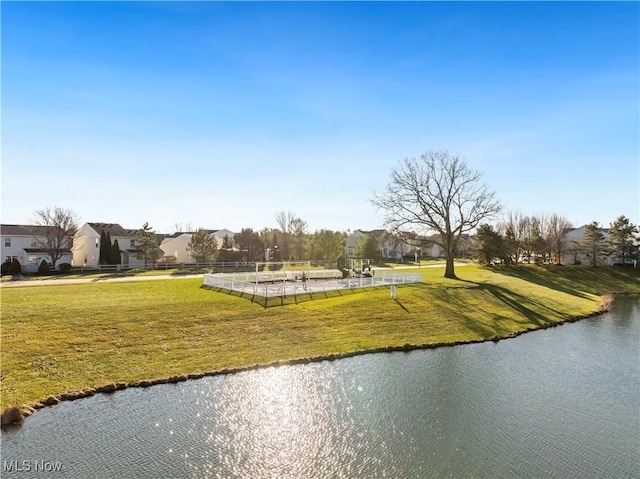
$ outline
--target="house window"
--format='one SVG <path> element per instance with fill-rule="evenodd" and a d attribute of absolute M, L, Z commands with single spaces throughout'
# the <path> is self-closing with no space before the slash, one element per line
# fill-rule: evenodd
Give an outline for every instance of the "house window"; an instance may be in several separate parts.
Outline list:
<path fill-rule="evenodd" d="M 7 247 L 11 247 L 11 239 L 12 238 L 6 237 L 4 241 L 4 246 Z"/>
<path fill-rule="evenodd" d="M 135 248 L 135 241 L 136 241 L 135 239 L 131 239 L 131 248 Z"/>
<path fill-rule="evenodd" d="M 98 248 L 99 246 L 99 238 L 96 238 L 95 241 L 95 247 Z"/>
<path fill-rule="evenodd" d="M 38 246 L 36 238 L 31 238 L 31 248 L 36 248 Z"/>

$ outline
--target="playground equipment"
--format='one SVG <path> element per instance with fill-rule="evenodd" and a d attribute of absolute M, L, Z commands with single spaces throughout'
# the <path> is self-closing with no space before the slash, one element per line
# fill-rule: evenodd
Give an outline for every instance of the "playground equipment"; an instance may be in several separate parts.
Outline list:
<path fill-rule="evenodd" d="M 373 277 L 374 272 L 371 267 L 369 259 L 360 259 L 358 260 L 350 258 L 346 258 L 344 255 L 340 255 L 337 259 L 337 267 L 342 274 L 342 279 L 350 278 L 359 278 L 361 277 L 366 278 Z M 359 268 L 357 264 L 359 260 Z"/>

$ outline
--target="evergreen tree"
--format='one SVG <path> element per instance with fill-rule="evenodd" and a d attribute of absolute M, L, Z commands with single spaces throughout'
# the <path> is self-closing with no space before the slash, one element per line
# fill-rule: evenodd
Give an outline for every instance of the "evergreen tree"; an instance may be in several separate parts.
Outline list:
<path fill-rule="evenodd" d="M 227 235 L 226 234 L 223 238 L 222 247 L 221 249 L 228 250 L 232 250 L 233 248 L 233 239 L 231 238 Z"/>
<path fill-rule="evenodd" d="M 110 248 L 111 247 L 110 243 L 107 243 L 107 237 L 105 231 L 101 229 L 101 233 L 99 247 L 99 264 L 103 265 L 108 264 Z"/>
<path fill-rule="evenodd" d="M 379 259 L 381 254 L 380 253 L 380 248 L 377 240 L 373 235 L 369 234 L 364 236 L 359 239 L 356 245 L 356 253 L 359 258 L 368 259 Z"/>
<path fill-rule="evenodd" d="M 20 262 L 17 257 L 14 257 L 12 261 L 11 266 L 9 269 L 9 273 L 13 275 L 17 275 L 22 274 L 22 266 Z"/>
<path fill-rule="evenodd" d="M 265 246 L 258 233 L 257 233 L 250 228 L 243 228 L 240 232 L 234 235 L 234 240 L 246 261 L 262 261 L 264 258 L 264 254 Z"/>
<path fill-rule="evenodd" d="M 222 246 L 219 251 L 218 259 L 223 262 L 233 261 L 238 257 L 234 255 L 233 246 L 233 239 L 227 235 L 225 235 L 222 242 Z"/>
<path fill-rule="evenodd" d="M 186 248 L 187 252 L 196 263 L 201 263 L 214 262 L 217 248 L 217 243 L 216 238 L 205 229 L 201 228 L 192 234 L 190 241 Z M 225 239 L 229 238 L 225 235 Z"/>
<path fill-rule="evenodd" d="M 502 239 L 503 243 L 506 262 L 510 264 L 514 262 L 517 264 L 520 251 L 519 243 L 518 243 L 515 232 L 512 225 L 507 225 L 505 233 Z"/>
<path fill-rule="evenodd" d="M 492 226 L 487 224 L 483 224 L 479 226 L 476 235 L 476 241 L 474 249 L 474 257 L 478 260 L 480 264 L 491 264 L 495 258 L 499 258 L 504 261 L 507 254 L 504 240 L 500 234 L 494 230 Z"/>
<path fill-rule="evenodd" d="M 111 247 L 110 264 L 116 265 L 120 265 L 121 263 L 121 256 L 120 249 L 117 237 L 113 243 Z"/>
<path fill-rule="evenodd" d="M 43 275 L 49 275 L 50 273 L 50 267 L 46 260 L 43 259 L 40 264 L 38 268 L 38 274 Z"/>
<path fill-rule="evenodd" d="M 7 258 L 3 264 L 2 262 L 1 273 L 2 275 L 9 274 L 12 264 L 12 260 L 9 258 Z"/>
<path fill-rule="evenodd" d="M 587 253 L 587 254 L 591 259 L 591 266 L 597 266 L 599 260 L 606 254 L 605 247 L 605 237 L 597 222 L 592 222 L 585 227 L 582 243 L 582 247 Z"/>
<path fill-rule="evenodd" d="M 106 234 L 105 256 L 105 264 L 111 265 L 114 264 L 111 260 L 112 256 L 112 244 L 111 240 L 110 233 L 108 230 Z"/>
<path fill-rule="evenodd" d="M 150 262 L 154 264 L 162 257 L 163 253 L 158 244 L 155 232 L 149 224 L 145 222 L 142 227 L 137 233 L 135 243 L 137 252 L 136 257 L 145 261 L 145 266 Z"/>
<path fill-rule="evenodd" d="M 629 221 L 630 220 L 624 216 L 620 216 L 612 223 L 609 232 L 609 245 L 613 253 L 625 264 L 625 260 L 634 256 L 635 250 L 635 236 L 638 232 L 638 227 Z"/>

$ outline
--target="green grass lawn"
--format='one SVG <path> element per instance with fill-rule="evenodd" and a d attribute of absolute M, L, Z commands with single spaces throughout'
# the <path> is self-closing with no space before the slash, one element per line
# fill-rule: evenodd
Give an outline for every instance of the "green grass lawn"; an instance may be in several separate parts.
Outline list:
<path fill-rule="evenodd" d="M 492 267 L 465 266 L 456 269 L 460 280 L 445 280 L 442 268 L 422 269 L 424 283 L 398 287 L 398 300 L 391 300 L 388 287 L 333 293 L 332 297 L 302 295 L 291 304 L 267 308 L 234 294 L 203 289 L 201 278 L 162 281 L 77 284 L 54 286 L 3 288 L 1 299 L 1 409 L 37 404 L 50 396 L 117 383 L 128 383 L 242 367 L 282 360 L 340 354 L 386 347 L 460 342 L 502 337 L 594 312 L 601 306 L 601 292 L 640 292 L 640 275 L 637 270 L 581 267 Z"/>

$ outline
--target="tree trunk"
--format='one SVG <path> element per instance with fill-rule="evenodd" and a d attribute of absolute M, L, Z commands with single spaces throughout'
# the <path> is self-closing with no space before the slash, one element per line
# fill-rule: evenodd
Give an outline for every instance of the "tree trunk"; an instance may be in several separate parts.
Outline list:
<path fill-rule="evenodd" d="M 446 265 L 444 277 L 452 279 L 457 279 L 454 269 L 454 252 L 455 248 L 454 246 L 454 242 L 452 238 L 444 238 Z"/>
<path fill-rule="evenodd" d="M 457 276 L 455 275 L 454 268 L 454 259 L 452 255 L 448 255 L 446 259 L 446 265 L 444 277 L 452 279 L 457 279 Z"/>

